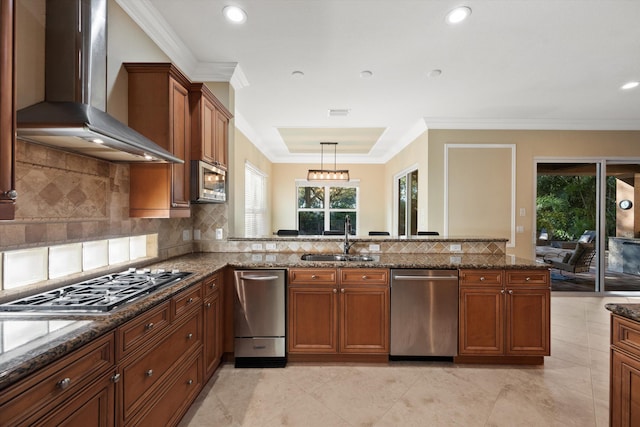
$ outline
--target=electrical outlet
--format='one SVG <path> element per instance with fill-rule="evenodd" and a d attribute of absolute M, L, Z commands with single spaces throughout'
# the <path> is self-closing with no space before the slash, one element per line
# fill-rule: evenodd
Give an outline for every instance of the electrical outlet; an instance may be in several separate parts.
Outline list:
<path fill-rule="evenodd" d="M 201 231 L 198 229 L 194 229 L 193 234 L 194 241 L 195 240 L 200 240 L 201 238 Z"/>
<path fill-rule="evenodd" d="M 266 245 L 265 246 L 267 251 L 272 250 L 276 250 L 276 244 L 274 243 L 266 243 Z"/>
<path fill-rule="evenodd" d="M 217 228 L 216 231 L 216 239 L 218 240 L 222 240 L 223 238 L 223 229 L 221 228 Z"/>
<path fill-rule="evenodd" d="M 183 241 L 187 241 L 191 239 L 191 235 L 190 230 L 183 230 Z"/>
<path fill-rule="evenodd" d="M 251 250 L 254 251 L 262 251 L 263 249 L 263 245 L 260 243 L 253 243 L 251 246 Z"/>
<path fill-rule="evenodd" d="M 369 247 L 369 251 L 372 252 L 379 252 L 380 250 L 380 245 L 378 244 L 370 244 Z"/>
<path fill-rule="evenodd" d="M 272 254 L 267 254 L 265 257 L 265 261 L 270 262 L 275 262 L 276 260 L 276 255 Z"/>
<path fill-rule="evenodd" d="M 461 262 L 461 257 L 459 256 L 450 256 L 450 263 L 453 264 L 460 264 Z"/>
<path fill-rule="evenodd" d="M 450 244 L 450 252 L 460 252 L 461 250 L 461 244 Z"/>
<path fill-rule="evenodd" d="M 257 262 L 263 261 L 262 260 L 263 256 L 260 254 L 253 254 L 252 257 L 252 261 Z"/>

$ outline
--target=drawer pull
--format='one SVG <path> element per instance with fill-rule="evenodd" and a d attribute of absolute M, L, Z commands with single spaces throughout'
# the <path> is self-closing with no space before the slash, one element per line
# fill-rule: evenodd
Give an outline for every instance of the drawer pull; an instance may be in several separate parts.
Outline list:
<path fill-rule="evenodd" d="M 367 280 L 368 278 L 368 276 L 364 275 L 362 277 L 363 280 Z"/>
<path fill-rule="evenodd" d="M 343 287 L 341 290 L 341 293 L 345 293 L 345 289 Z"/>
<path fill-rule="evenodd" d="M 501 292 L 501 294 L 505 294 L 505 290 L 503 289 L 499 292 Z"/>
<path fill-rule="evenodd" d="M 186 338 L 188 339 L 186 340 L 191 340 L 193 338 L 193 334 L 191 333 L 189 333 Z"/>
<path fill-rule="evenodd" d="M 527 276 L 525 279 L 525 281 L 530 281 L 531 280 L 530 277 Z"/>
<path fill-rule="evenodd" d="M 71 383 L 71 379 L 67 377 L 57 383 L 57 386 L 58 388 L 63 390 L 67 388 Z"/>
<path fill-rule="evenodd" d="M 150 330 L 154 328 L 154 323 L 152 322 L 145 325 L 145 329 L 148 330 Z"/>
<path fill-rule="evenodd" d="M 484 281 L 485 279 L 484 275 L 483 277 L 482 275 L 480 278 L 480 281 Z"/>
<path fill-rule="evenodd" d="M 153 375 L 153 371 L 154 370 L 150 369 L 146 371 L 145 374 L 147 377 L 151 377 Z"/>
<path fill-rule="evenodd" d="M 313 276 L 312 274 L 311 279 L 314 280 L 318 279 L 318 276 L 314 275 Z"/>
<path fill-rule="evenodd" d="M 211 290 L 212 288 L 212 291 L 215 287 L 215 282 L 211 283 L 209 286 Z"/>
<path fill-rule="evenodd" d="M 120 379 L 121 375 L 120 373 L 116 373 L 111 377 L 111 381 L 114 383 L 117 383 Z"/>
<path fill-rule="evenodd" d="M 508 292 L 511 296 L 513 294 L 513 290 L 509 290 Z"/>
<path fill-rule="evenodd" d="M 335 287 L 333 290 L 334 295 L 336 292 L 337 294 L 337 290 Z"/>
<path fill-rule="evenodd" d="M 193 384 L 193 380 L 191 379 L 190 378 L 187 382 L 188 385 L 192 385 Z"/>
<path fill-rule="evenodd" d="M 208 308 L 212 307 L 211 306 L 211 303 L 207 303 L 206 306 Z"/>
<path fill-rule="evenodd" d="M 189 298 L 186 302 L 188 304 L 192 303 L 193 302 L 193 298 Z"/>

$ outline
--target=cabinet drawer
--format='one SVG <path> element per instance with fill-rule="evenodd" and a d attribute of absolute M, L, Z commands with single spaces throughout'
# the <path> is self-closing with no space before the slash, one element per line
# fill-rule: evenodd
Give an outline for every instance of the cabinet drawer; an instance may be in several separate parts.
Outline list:
<path fill-rule="evenodd" d="M 203 298 L 203 293 L 202 286 L 195 285 L 191 287 L 172 298 L 173 308 L 173 321 L 197 306 L 201 306 Z"/>
<path fill-rule="evenodd" d="M 502 270 L 460 270 L 460 284 L 463 285 L 471 284 L 476 285 L 481 285 L 485 286 L 490 285 L 502 285 Z"/>
<path fill-rule="evenodd" d="M 161 395 L 158 401 L 152 406 L 151 406 L 142 414 L 132 421 L 131 425 L 134 426 L 142 425 L 147 426 L 165 426 L 176 425 L 193 400 L 194 400 L 202 386 L 202 357 L 198 356 L 197 358 L 188 360 L 186 369 L 181 367 L 180 372 L 177 377 L 168 380 L 159 390 Z"/>
<path fill-rule="evenodd" d="M 204 297 L 206 297 L 212 294 L 218 290 L 219 288 L 218 275 L 216 274 L 214 275 L 209 277 L 205 279 L 203 283 Z"/>
<path fill-rule="evenodd" d="M 124 366 L 122 370 L 122 380 L 121 389 L 123 393 L 123 404 L 125 420 L 138 411 L 140 407 L 146 403 L 150 395 L 154 393 L 155 387 L 174 372 L 177 363 L 201 344 L 202 336 L 202 324 L 201 311 L 194 311 L 192 315 L 177 325 L 169 335 L 144 354 Z"/>
<path fill-rule="evenodd" d="M 46 368 L 28 377 L 0 394 L 0 425 L 12 425 L 23 422 L 29 424 L 69 398 L 88 384 L 111 369 L 115 368 L 114 341 L 114 334 L 111 333 L 77 350 Z"/>
<path fill-rule="evenodd" d="M 640 325 L 632 321 L 613 315 L 612 318 L 612 325 L 611 344 L 627 351 L 637 356 L 640 356 Z"/>
<path fill-rule="evenodd" d="M 337 273 L 335 269 L 289 269 L 289 284 L 337 284 Z"/>
<path fill-rule="evenodd" d="M 124 357 L 132 351 L 141 347 L 167 328 L 170 324 L 170 305 L 168 301 L 159 306 L 150 310 L 128 322 L 118 329 L 118 359 Z"/>
<path fill-rule="evenodd" d="M 340 280 L 341 284 L 357 284 L 362 285 L 375 284 L 384 285 L 388 284 L 389 270 L 385 269 L 348 268 L 340 269 Z"/>
<path fill-rule="evenodd" d="M 506 280 L 509 285 L 548 285 L 549 281 L 549 274 L 548 270 L 529 270 L 525 271 L 507 271 L 506 274 L 507 275 Z"/>

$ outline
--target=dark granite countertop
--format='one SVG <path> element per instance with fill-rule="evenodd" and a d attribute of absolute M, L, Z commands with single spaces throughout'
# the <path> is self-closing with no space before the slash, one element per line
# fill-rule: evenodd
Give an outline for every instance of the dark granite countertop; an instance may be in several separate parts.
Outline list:
<path fill-rule="evenodd" d="M 151 264 L 150 268 L 178 269 L 195 273 L 184 280 L 161 289 L 135 302 L 105 314 L 92 314 L 62 315 L 58 313 L 30 313 L 26 314 L 0 313 L 0 329 L 4 337 L 4 342 L 0 348 L 0 390 L 100 336 L 114 329 L 128 320 L 171 297 L 181 290 L 227 266 L 238 268 L 349 267 L 453 269 L 468 268 L 527 269 L 547 269 L 548 265 L 506 255 L 426 254 L 404 254 L 392 253 L 373 255 L 376 261 L 351 262 L 318 262 L 302 261 L 299 253 L 194 253 Z M 30 332 L 31 339 L 26 338 L 25 329 Z"/>
<path fill-rule="evenodd" d="M 627 304 L 611 303 L 605 304 L 605 308 L 615 314 L 640 323 L 640 304 L 626 303 Z"/>

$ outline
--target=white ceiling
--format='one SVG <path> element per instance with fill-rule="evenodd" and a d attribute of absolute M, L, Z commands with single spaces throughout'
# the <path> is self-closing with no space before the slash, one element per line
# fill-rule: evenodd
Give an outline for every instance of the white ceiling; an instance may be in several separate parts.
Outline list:
<path fill-rule="evenodd" d="M 231 81 L 236 90 L 236 126 L 274 162 L 318 162 L 321 137 L 336 136 L 335 128 L 358 128 L 346 133 L 338 150 L 338 163 L 384 163 L 428 128 L 469 129 L 583 129 L 640 130 L 640 88 L 624 91 L 619 87 L 629 80 L 640 80 L 640 0 L 376 0 L 115 0 L 193 81 Z M 461 3 L 473 9 L 469 19 L 456 27 L 445 23 L 445 13 Z M 223 19 L 222 8 L 230 3 L 242 7 L 249 17 L 243 25 L 230 24 Z M 375 135 L 372 149 L 363 155 L 361 141 L 346 142 L 356 135 Z M 349 109 L 348 117 L 328 117 L 328 109 Z M 303 138 L 289 141 L 297 147 L 290 151 L 282 138 L 285 133 Z M 364 69 L 374 72 L 369 79 L 359 77 Z M 303 79 L 292 78 L 292 71 L 304 71 Z M 443 70 L 438 78 L 429 77 L 430 70 Z M 347 154 L 350 145 L 357 148 L 358 153 Z M 305 151 L 299 144 L 316 146 Z M 307 129 L 307 134 L 294 131 L 298 128 Z"/>

